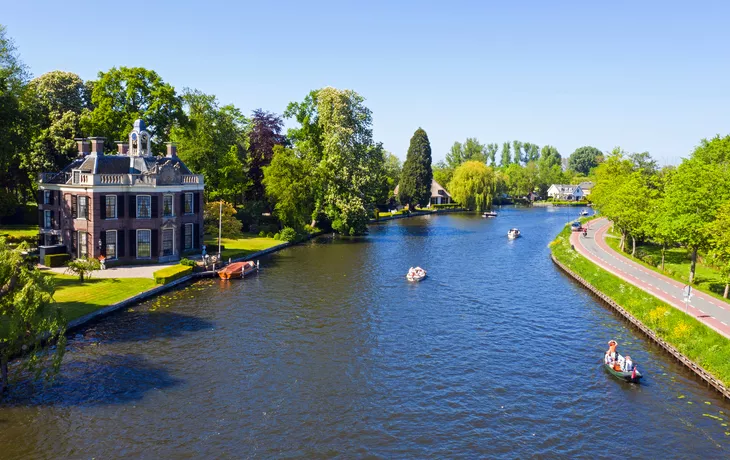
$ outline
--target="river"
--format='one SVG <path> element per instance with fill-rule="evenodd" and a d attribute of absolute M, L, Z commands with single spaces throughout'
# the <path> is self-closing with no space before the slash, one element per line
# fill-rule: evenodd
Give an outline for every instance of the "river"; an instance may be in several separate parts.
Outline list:
<path fill-rule="evenodd" d="M 378 457 L 382 458 L 521 457 L 583 457 L 714 458 L 730 456 L 729 405 L 554 266 L 549 257 L 548 243 L 579 210 L 572 208 L 503 209 L 495 220 L 460 214 L 417 217 L 373 225 L 368 237 L 355 239 L 326 236 L 262 259 L 261 273 L 243 281 L 206 280 L 108 317 L 71 336 L 60 376 L 51 386 L 17 383 L 0 409 L 2 458 L 161 458 Z M 646 377 L 641 386 L 617 381 L 601 368 L 602 355 L 610 338 L 619 341 L 619 351 L 630 354 Z M 417 285 L 403 279 L 409 266 L 426 267 L 429 277 Z M 519 226 L 524 237 L 508 242 L 507 229 Z"/>

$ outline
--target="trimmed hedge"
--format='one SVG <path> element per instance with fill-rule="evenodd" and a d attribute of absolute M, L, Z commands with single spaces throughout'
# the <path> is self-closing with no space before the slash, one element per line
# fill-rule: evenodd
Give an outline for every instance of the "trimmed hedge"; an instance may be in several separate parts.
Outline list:
<path fill-rule="evenodd" d="M 170 267 L 169 267 L 158 270 L 153 273 L 154 281 L 155 279 L 156 284 L 167 284 L 188 275 L 192 273 L 193 267 L 189 266 L 179 265 L 175 265 Z"/>
<path fill-rule="evenodd" d="M 48 267 L 61 267 L 65 265 L 72 257 L 68 254 L 47 254 L 44 258 L 44 265 Z"/>
<path fill-rule="evenodd" d="M 438 209 L 452 209 L 459 208 L 462 206 L 459 204 L 454 203 L 450 203 L 448 204 L 433 204 L 432 207 Z"/>

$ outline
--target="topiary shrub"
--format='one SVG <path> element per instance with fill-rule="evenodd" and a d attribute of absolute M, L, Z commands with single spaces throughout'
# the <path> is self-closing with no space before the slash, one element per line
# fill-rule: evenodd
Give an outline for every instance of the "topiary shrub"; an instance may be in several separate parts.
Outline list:
<path fill-rule="evenodd" d="M 279 234 L 279 239 L 283 241 L 292 242 L 298 240 L 299 236 L 296 231 L 292 228 L 288 227 L 285 227 Z"/>
<path fill-rule="evenodd" d="M 65 265 L 72 257 L 68 254 L 47 254 L 44 258 L 44 265 L 48 267 L 60 267 Z"/>
<path fill-rule="evenodd" d="M 198 264 L 196 262 L 190 259 L 184 258 L 183 257 L 180 261 L 180 264 L 184 266 L 194 267 Z"/>
<path fill-rule="evenodd" d="M 272 232 L 268 232 L 266 235 L 266 237 L 270 238 L 274 238 L 274 233 Z"/>
<path fill-rule="evenodd" d="M 158 284 L 165 285 L 192 273 L 193 268 L 191 266 L 177 265 L 172 266 L 158 270 L 153 273 L 154 280 Z"/>

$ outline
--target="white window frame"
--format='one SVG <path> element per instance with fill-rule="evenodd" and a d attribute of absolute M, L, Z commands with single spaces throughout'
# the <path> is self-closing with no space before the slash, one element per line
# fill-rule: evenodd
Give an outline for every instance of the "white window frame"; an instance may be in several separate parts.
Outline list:
<path fill-rule="evenodd" d="M 109 260 L 118 260 L 118 235 L 116 230 L 106 230 L 106 244 L 105 253 L 107 254 L 106 259 Z M 110 242 L 110 236 L 113 232 L 114 238 L 114 257 L 109 257 L 108 254 L 109 253 L 108 249 Z"/>
<path fill-rule="evenodd" d="M 46 229 L 51 229 L 52 227 L 52 222 L 51 211 L 49 210 L 44 210 L 44 215 L 43 228 Z"/>
<path fill-rule="evenodd" d="M 77 198 L 77 219 L 89 220 L 88 219 L 89 197 L 85 195 L 78 195 Z M 81 211 L 82 208 L 81 204 L 82 198 L 85 203 L 85 210 L 86 210 L 83 214 Z"/>
<path fill-rule="evenodd" d="M 194 245 L 193 236 L 193 225 L 195 225 L 191 223 L 187 223 L 185 224 L 184 225 L 185 233 L 184 250 L 189 250 L 193 249 Z M 187 243 L 187 239 L 189 235 L 190 241 L 190 245 L 188 248 Z"/>
<path fill-rule="evenodd" d="M 51 191 L 49 190 L 43 190 L 43 204 L 47 204 L 46 205 L 50 204 L 50 197 Z"/>
<path fill-rule="evenodd" d="M 73 170 L 72 173 L 72 183 L 74 184 L 78 184 L 80 181 L 80 171 L 78 170 Z"/>
<path fill-rule="evenodd" d="M 194 194 L 191 192 L 186 192 L 185 195 L 185 205 L 187 205 L 187 200 L 189 195 L 190 197 L 190 212 L 187 212 L 184 208 L 184 214 L 189 215 L 195 214 L 194 213 L 195 206 L 194 203 Z"/>
<path fill-rule="evenodd" d="M 104 205 L 105 207 L 106 219 L 117 219 L 118 214 L 118 210 L 117 205 L 118 204 L 117 195 L 106 195 L 105 197 L 105 201 Z M 114 204 L 114 215 L 110 216 L 108 212 L 108 207 L 107 202 L 109 198 L 113 198 Z"/>
<path fill-rule="evenodd" d="M 174 256 L 176 253 L 175 248 L 176 250 L 175 239 L 175 228 L 161 228 L 161 249 L 163 257 Z M 171 253 L 166 255 L 164 254 L 165 248 L 164 249 L 165 237 L 165 232 L 170 231 L 172 232 L 172 236 L 171 240 L 172 244 Z"/>
<path fill-rule="evenodd" d="M 135 250 L 135 254 L 137 259 L 152 259 L 152 252 L 151 229 L 137 229 L 136 231 Z M 140 232 L 149 232 L 149 256 L 143 257 L 139 257 L 139 238 Z"/>
<path fill-rule="evenodd" d="M 88 236 L 87 232 L 83 231 L 77 231 L 77 258 L 81 259 L 82 258 L 88 258 Z M 83 245 L 82 242 L 82 235 L 83 237 Z M 83 249 L 83 257 L 82 254 L 82 247 Z"/>
<path fill-rule="evenodd" d="M 174 194 L 163 194 L 163 199 L 162 204 L 163 210 L 162 215 L 163 213 L 163 217 L 174 217 L 175 215 L 174 198 Z M 168 215 L 165 214 L 165 199 L 168 198 L 169 196 L 170 202 L 170 214 Z"/>
<path fill-rule="evenodd" d="M 136 218 L 139 219 L 151 219 L 152 217 L 151 204 L 151 195 L 137 195 L 136 198 Z M 144 198 L 142 197 L 146 197 L 149 199 L 149 203 L 148 207 L 149 215 L 145 217 L 142 217 L 138 214 L 140 214 L 140 198 Z"/>

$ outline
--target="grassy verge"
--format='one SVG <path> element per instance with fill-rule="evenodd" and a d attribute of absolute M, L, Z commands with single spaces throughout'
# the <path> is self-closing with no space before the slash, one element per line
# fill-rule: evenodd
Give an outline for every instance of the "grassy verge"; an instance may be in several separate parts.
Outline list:
<path fill-rule="evenodd" d="M 253 235 L 246 235 L 242 238 L 238 239 L 234 239 L 222 238 L 221 243 L 225 248 L 222 252 L 223 259 L 244 257 L 251 254 L 286 242 L 272 238 L 264 237 L 260 237 Z M 205 241 L 208 254 L 216 254 L 218 246 L 217 238 L 206 236 Z"/>
<path fill-rule="evenodd" d="M 693 317 L 680 311 L 600 268 L 570 248 L 570 230 L 567 226 L 550 245 L 553 255 L 562 263 L 608 296 L 679 351 L 711 373 L 726 385 L 730 383 L 730 340 L 703 324 Z"/>
<path fill-rule="evenodd" d="M 659 268 L 661 261 L 661 247 L 653 245 L 645 245 L 637 246 L 637 254 L 641 257 L 633 257 L 629 254 L 621 252 L 619 248 L 620 240 L 615 238 L 606 238 L 607 244 L 616 251 L 625 257 L 644 266 L 649 269 L 683 283 L 687 283 L 689 278 L 690 264 L 690 256 L 687 250 L 683 248 L 668 248 L 665 252 L 665 270 L 663 271 Z M 721 296 L 724 291 L 725 283 L 719 271 L 698 261 L 696 267 L 694 287 L 699 290 L 724 302 L 729 301 Z"/>
<path fill-rule="evenodd" d="M 18 242 L 22 240 L 34 240 L 37 236 L 39 232 L 38 226 L 28 225 L 6 225 L 4 226 L 0 226 L 0 237 L 4 237 L 8 239 L 9 242 Z"/>
<path fill-rule="evenodd" d="M 379 212 L 378 214 L 379 218 L 389 217 L 394 216 L 402 215 L 407 213 L 407 211 L 403 210 L 393 213 L 389 212 Z"/>
<path fill-rule="evenodd" d="M 74 276 L 50 273 L 46 276 L 53 276 L 57 288 L 53 298 L 63 310 L 66 318 L 70 321 L 101 308 L 117 303 L 156 286 L 154 279 L 140 278 L 96 279 L 86 280 L 82 283 Z"/>

